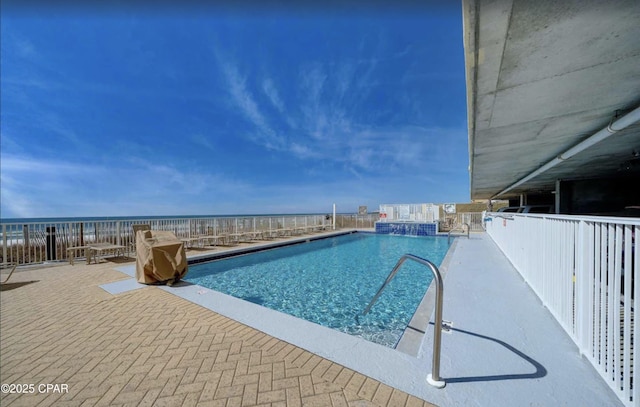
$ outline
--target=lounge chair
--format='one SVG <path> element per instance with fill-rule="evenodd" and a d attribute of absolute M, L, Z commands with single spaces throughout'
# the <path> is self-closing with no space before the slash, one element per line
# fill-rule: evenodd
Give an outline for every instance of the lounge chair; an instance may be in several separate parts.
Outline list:
<path fill-rule="evenodd" d="M 185 247 L 190 249 L 194 247 L 194 243 L 200 245 L 202 240 L 198 237 L 187 237 L 185 238 L 179 238 L 179 240 L 183 242 Z"/>
<path fill-rule="evenodd" d="M 107 252 L 113 252 L 117 255 L 124 256 L 124 251 L 126 248 L 125 246 L 108 243 L 93 243 L 88 245 L 90 253 L 90 258 L 93 258 L 94 262 L 98 263 L 100 256 Z"/>
<path fill-rule="evenodd" d="M 227 241 L 227 236 L 225 235 L 220 235 L 208 234 L 206 235 L 201 235 L 199 236 L 200 244 L 202 247 L 207 246 L 216 246 L 220 244 L 225 245 Z"/>

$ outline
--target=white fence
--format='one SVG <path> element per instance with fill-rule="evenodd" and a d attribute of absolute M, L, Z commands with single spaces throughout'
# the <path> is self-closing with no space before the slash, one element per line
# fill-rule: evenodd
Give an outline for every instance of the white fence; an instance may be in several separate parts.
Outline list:
<path fill-rule="evenodd" d="M 367 229 L 371 229 L 375 228 L 375 222 L 378 221 L 378 214 L 368 214 L 364 215 L 356 214 L 336 214 L 336 228 L 348 228 Z"/>
<path fill-rule="evenodd" d="M 281 216 L 218 217 L 202 218 L 146 219 L 95 220 L 77 221 L 5 223 L 1 225 L 1 262 L 15 262 L 19 264 L 28 264 L 67 259 L 67 248 L 87 245 L 93 243 L 103 242 L 132 247 L 134 242 L 133 224 L 149 224 L 153 230 L 162 230 L 174 232 L 178 238 L 188 238 L 201 235 L 239 233 L 316 226 L 332 227 L 332 220 L 329 215 L 285 215 Z M 373 220 L 360 216 L 354 223 L 360 220 L 360 225 L 372 224 Z M 337 226 L 348 222 L 343 222 L 340 215 L 336 215 Z"/>
<path fill-rule="evenodd" d="M 561 215 L 541 215 L 501 214 L 493 213 L 488 215 L 491 220 L 486 222 L 487 232 L 557 320 L 626 406 L 640 406 L 640 374 L 634 374 L 634 349 L 639 349 L 639 327 L 633 323 L 635 308 L 639 305 L 635 295 L 640 289 L 640 279 L 634 279 L 640 271 L 638 256 L 640 252 L 640 219 L 565 216 Z"/>
<path fill-rule="evenodd" d="M 461 226 L 464 224 L 469 225 L 470 231 L 474 231 L 476 232 L 484 230 L 483 225 L 483 214 L 480 212 L 467 212 L 469 213 L 461 212 L 463 213 L 446 214 L 444 218 L 440 220 L 440 230 L 450 230 Z"/>
<path fill-rule="evenodd" d="M 424 203 L 422 204 L 386 204 L 380 205 L 380 221 L 385 222 L 397 221 L 418 222 L 433 222 L 439 220 L 439 206 L 434 204 Z"/>

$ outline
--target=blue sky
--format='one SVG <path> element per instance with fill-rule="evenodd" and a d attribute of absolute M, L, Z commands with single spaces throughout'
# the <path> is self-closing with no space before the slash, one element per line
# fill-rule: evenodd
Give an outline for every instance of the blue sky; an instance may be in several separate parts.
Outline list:
<path fill-rule="evenodd" d="M 465 86 L 460 2 L 451 2 L 448 6 L 407 4 L 342 7 L 234 7 L 231 3 L 209 7 L 163 8 L 151 10 L 147 7 L 96 9 L 73 6 L 54 8 L 3 8 L 1 16 L 1 158 L 1 218 L 36 217 L 292 213 L 326 213 L 335 202 L 339 212 L 355 212 L 360 204 L 374 211 L 382 203 L 468 202 L 469 194 Z"/>

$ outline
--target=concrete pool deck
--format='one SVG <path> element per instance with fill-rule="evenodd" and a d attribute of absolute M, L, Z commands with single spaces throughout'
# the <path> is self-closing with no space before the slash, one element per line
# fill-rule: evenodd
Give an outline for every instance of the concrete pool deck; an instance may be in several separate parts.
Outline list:
<path fill-rule="evenodd" d="M 1 405 L 315 405 L 320 406 L 423 405 L 423 399 L 438 405 L 581 405 L 585 406 L 622 405 L 511 266 L 487 235 L 473 233 L 470 239 L 459 238 L 450 259 L 445 277 L 444 319 L 453 321 L 453 333 L 443 335 L 441 375 L 448 383 L 441 391 L 423 383 L 431 365 L 432 324 L 430 325 L 417 358 L 272 311 L 259 311 L 260 307 L 187 283 L 172 287 L 139 286 L 126 275 L 134 265 L 106 262 L 90 265 L 43 267 L 17 272 L 8 285 L 2 286 L 0 322 L 0 378 L 3 383 L 48 383 L 69 384 L 69 393 L 33 394 L 1 394 Z M 190 251 L 189 256 L 204 254 L 199 251 Z"/>

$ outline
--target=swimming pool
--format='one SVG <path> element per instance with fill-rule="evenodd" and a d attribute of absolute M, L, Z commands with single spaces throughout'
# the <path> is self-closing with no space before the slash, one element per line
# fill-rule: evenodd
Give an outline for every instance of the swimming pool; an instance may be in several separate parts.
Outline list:
<path fill-rule="evenodd" d="M 448 249 L 447 239 L 439 237 L 412 237 L 354 233 L 250 254 L 191 266 L 186 281 L 230 295 L 247 301 L 390 347 L 395 347 L 425 293 L 432 278 L 431 274 L 424 266 L 406 262 L 368 315 L 362 317 L 361 313 L 385 279 L 402 254 L 409 253 L 428 259 L 439 265 L 442 261 Z"/>

